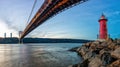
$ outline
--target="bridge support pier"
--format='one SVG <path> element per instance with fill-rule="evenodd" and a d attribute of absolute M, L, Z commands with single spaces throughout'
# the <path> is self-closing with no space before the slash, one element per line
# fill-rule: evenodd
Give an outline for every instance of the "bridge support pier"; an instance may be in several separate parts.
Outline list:
<path fill-rule="evenodd" d="M 19 44 L 23 44 L 23 39 L 20 39 L 19 37 Z"/>

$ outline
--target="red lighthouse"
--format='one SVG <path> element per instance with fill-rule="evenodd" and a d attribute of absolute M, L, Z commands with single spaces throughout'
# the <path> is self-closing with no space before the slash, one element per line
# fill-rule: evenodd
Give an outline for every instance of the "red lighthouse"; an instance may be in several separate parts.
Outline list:
<path fill-rule="evenodd" d="M 108 38 L 107 27 L 107 19 L 103 13 L 101 17 L 99 20 L 100 26 L 99 35 L 99 39 L 107 39 Z"/>

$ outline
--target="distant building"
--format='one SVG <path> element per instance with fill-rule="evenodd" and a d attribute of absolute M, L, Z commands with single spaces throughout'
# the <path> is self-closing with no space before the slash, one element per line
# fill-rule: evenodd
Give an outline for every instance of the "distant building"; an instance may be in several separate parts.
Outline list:
<path fill-rule="evenodd" d="M 21 36 L 22 32 L 23 31 L 19 31 L 19 38 Z"/>

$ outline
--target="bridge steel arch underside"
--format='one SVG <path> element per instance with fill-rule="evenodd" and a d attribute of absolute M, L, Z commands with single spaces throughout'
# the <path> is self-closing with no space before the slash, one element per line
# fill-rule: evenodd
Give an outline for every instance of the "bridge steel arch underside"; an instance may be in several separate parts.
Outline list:
<path fill-rule="evenodd" d="M 20 39 L 22 39 L 33 30 L 37 27 L 43 23 L 47 20 L 59 13 L 63 11 L 76 5 L 87 1 L 89 0 L 45 0 L 42 6 L 41 7 L 32 19 L 25 29 L 22 33 L 20 37 Z"/>

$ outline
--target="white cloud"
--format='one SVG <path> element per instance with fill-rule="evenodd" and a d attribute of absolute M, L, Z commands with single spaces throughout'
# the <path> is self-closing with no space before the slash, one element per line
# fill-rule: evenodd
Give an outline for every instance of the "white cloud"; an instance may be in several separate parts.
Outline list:
<path fill-rule="evenodd" d="M 7 37 L 11 36 L 10 35 L 11 32 L 13 35 L 13 37 L 18 37 L 18 33 L 17 35 L 18 32 L 14 29 L 10 28 L 8 24 L 3 20 L 0 19 L 0 37 L 4 37 L 4 33 L 7 33 Z"/>

